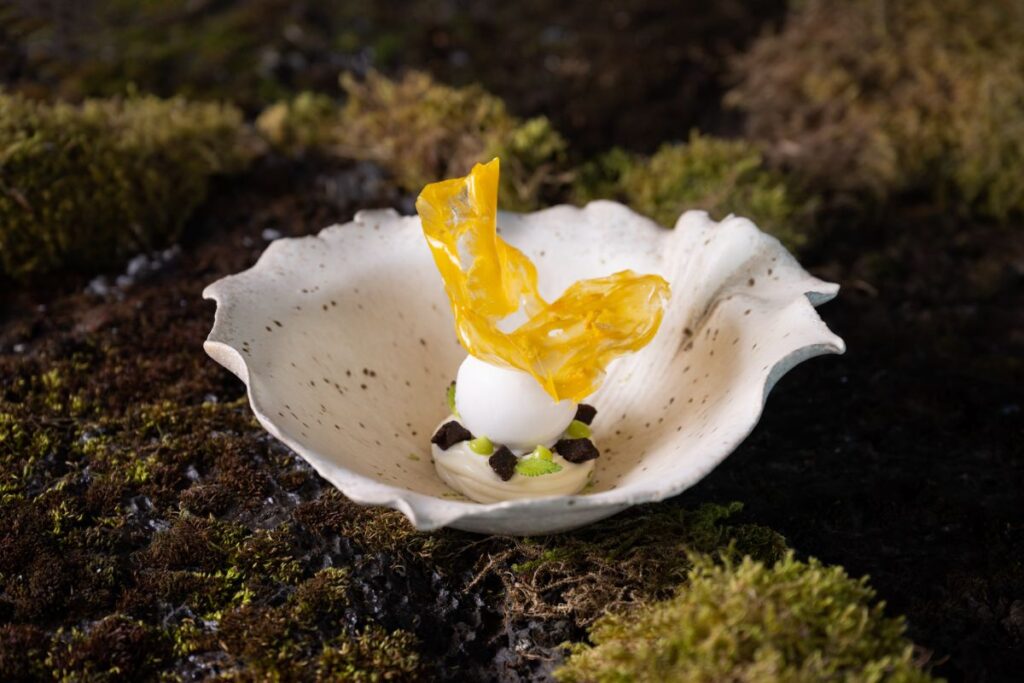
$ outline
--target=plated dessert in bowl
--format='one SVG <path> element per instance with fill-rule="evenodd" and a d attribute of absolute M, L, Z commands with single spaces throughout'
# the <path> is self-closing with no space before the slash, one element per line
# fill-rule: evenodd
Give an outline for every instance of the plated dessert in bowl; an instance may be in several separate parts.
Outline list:
<path fill-rule="evenodd" d="M 246 382 L 251 406 L 260 423 L 354 501 L 399 509 L 421 530 L 447 526 L 488 533 L 538 534 L 576 528 L 632 506 L 677 494 L 698 481 L 733 451 L 757 423 L 770 389 L 789 368 L 815 355 L 843 352 L 843 342 L 826 327 L 813 308 L 836 295 L 838 287 L 809 275 L 775 239 L 744 218 L 729 217 L 717 223 L 703 212 L 687 212 L 668 230 L 616 203 L 599 201 L 582 208 L 561 206 L 526 214 L 496 212 L 494 234 L 536 268 L 535 294 L 528 287 L 506 296 L 505 305 L 476 312 L 475 285 L 454 300 L 449 294 L 459 273 L 439 274 L 436 250 L 429 241 L 430 216 L 400 216 L 391 210 L 360 212 L 351 223 L 330 227 L 314 236 L 274 241 L 253 268 L 210 285 L 203 294 L 217 302 L 214 326 L 204 346 L 208 354 Z M 616 310 L 614 297 L 598 296 L 588 306 L 548 311 L 560 324 L 546 328 L 544 314 L 579 283 L 606 280 L 626 270 L 641 280 L 625 293 L 645 292 L 662 313 L 637 316 L 637 328 L 602 327 L 619 353 L 597 363 L 584 357 L 595 345 L 585 344 L 576 365 L 573 335 L 531 336 L 545 350 L 538 366 L 516 331 L 570 330 L 580 311 Z M 522 497 L 504 487 L 519 483 L 533 488 Z M 469 433 L 462 433 L 440 434 L 452 420 Z M 446 406 L 445 394 L 453 379 L 452 406 Z M 504 455 L 489 462 L 504 446 L 516 462 Z M 587 408 L 597 409 L 587 425 Z M 466 304 L 456 315 L 454 301 Z"/>
<path fill-rule="evenodd" d="M 432 454 L 439 476 L 453 489 L 480 503 L 578 493 L 588 484 L 599 452 L 589 437 L 596 409 L 580 402 L 599 388 L 609 364 L 621 355 L 641 349 L 657 334 L 671 289 L 662 276 L 622 270 L 606 276 L 575 281 L 550 303 L 540 294 L 537 268 L 528 257 L 497 234 L 499 160 L 484 164 L 477 164 L 468 176 L 426 186 L 416 203 L 424 234 L 445 285 L 459 342 L 470 354 L 459 367 L 457 382 L 449 386 L 449 416 L 434 433 Z"/>

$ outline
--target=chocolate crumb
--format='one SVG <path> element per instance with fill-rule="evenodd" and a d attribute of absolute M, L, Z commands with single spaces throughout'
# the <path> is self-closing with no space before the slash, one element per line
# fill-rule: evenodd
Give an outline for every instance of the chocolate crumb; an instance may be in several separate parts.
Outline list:
<path fill-rule="evenodd" d="M 574 419 L 590 426 L 597 413 L 597 409 L 590 405 L 580 403 L 577 408 L 576 414 Z"/>
<path fill-rule="evenodd" d="M 589 439 L 562 439 L 555 444 L 554 450 L 566 460 L 575 464 L 579 464 L 590 460 L 595 459 L 599 456 L 599 451 Z"/>
<path fill-rule="evenodd" d="M 510 450 L 507 446 L 502 446 L 488 458 L 488 463 L 497 475 L 504 481 L 511 479 L 515 472 L 515 467 L 517 463 L 518 459 Z"/>
<path fill-rule="evenodd" d="M 437 445 L 443 450 L 447 450 L 452 446 L 463 441 L 471 440 L 473 437 L 471 433 L 457 421 L 452 420 L 442 425 L 432 437 L 431 442 Z"/>

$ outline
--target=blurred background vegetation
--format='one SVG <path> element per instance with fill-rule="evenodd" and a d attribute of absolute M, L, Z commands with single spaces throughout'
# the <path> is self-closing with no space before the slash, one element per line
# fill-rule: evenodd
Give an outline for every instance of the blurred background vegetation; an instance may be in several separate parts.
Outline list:
<path fill-rule="evenodd" d="M 6 191 L 0 195 L 6 273 L 20 280 L 61 267 L 109 266 L 129 254 L 173 242 L 212 173 L 236 172 L 257 154 L 252 127 L 276 153 L 368 160 L 384 168 L 403 192 L 412 193 L 431 179 L 461 174 L 475 160 L 500 154 L 504 161 L 503 206 L 522 210 L 561 201 L 616 197 L 669 226 L 684 206 L 747 214 L 793 247 L 808 247 L 825 227 L 853 230 L 882 205 L 920 194 L 954 213 L 1006 223 L 1024 211 L 1024 39 L 1024 8 L 1017 2 L 798 2 L 787 16 L 782 2 L 719 2 L 714 11 L 687 11 L 663 0 L 546 10 L 543 3 L 516 3 L 514 7 L 455 1 L 310 3 L 280 0 L 133 2 L 88 0 L 78 3 L 13 0 L 0 8 L 5 106 L 0 130 Z M 19 169 L 27 165 L 61 174 L 73 162 L 97 182 L 118 183 L 100 162 L 104 134 L 120 139 L 115 155 L 148 154 L 173 147 L 206 169 L 167 160 L 189 178 L 189 200 L 164 202 L 176 216 L 145 201 L 167 191 L 136 177 L 132 201 L 118 201 L 123 219 L 97 226 L 88 208 L 70 198 L 63 205 L 77 214 L 74 233 L 95 236 L 87 250 L 69 235 L 69 219 L 41 199 L 46 176 L 22 181 Z M 194 118 L 191 130 L 160 129 L 157 99 L 135 102 L 143 96 L 218 103 L 239 122 L 227 137 Z M 113 129 L 76 143 L 75 131 L 91 125 Z M 104 106 L 124 111 L 121 121 L 95 122 Z M 89 100 L 83 111 L 43 104 Z M 131 235 L 100 234 L 121 225 L 133 225 Z M 203 145 L 206 132 L 219 141 L 216 150 Z M 101 105 L 98 96 L 125 102 Z"/>
<path fill-rule="evenodd" d="M 1024 373 L 1024 3 L 1016 0 L 631 0 L 486 2 L 369 0 L 7 0 L 0 3 L 0 323 L 0 679 L 63 679 L 408 680 L 444 673 L 464 679 L 546 680 L 560 661 L 562 680 L 696 679 L 777 680 L 925 680 L 930 668 L 953 679 L 1008 680 L 1024 666 L 1024 493 L 1020 389 Z M 237 384 L 199 354 L 210 313 L 199 297 L 203 284 L 251 265 L 269 239 L 312 233 L 361 209 L 388 204 L 408 213 L 420 187 L 496 155 L 502 158 L 501 207 L 524 212 L 561 202 L 619 200 L 668 227 L 688 208 L 748 216 L 791 248 L 816 275 L 841 282 L 844 295 L 824 316 L 850 342 L 850 356 L 800 372 L 801 392 L 776 391 L 764 427 L 693 495 L 561 537 L 535 542 L 412 533 L 398 515 L 350 505 L 251 422 Z M 790 539 L 798 549 L 876 576 L 887 610 L 870 589 L 841 571 L 785 553 Z M 740 507 L 715 505 L 739 496 L 753 513 L 732 523 Z M 626 610 L 599 618 L 598 601 Z M 667 628 L 664 649 L 644 645 Z"/>

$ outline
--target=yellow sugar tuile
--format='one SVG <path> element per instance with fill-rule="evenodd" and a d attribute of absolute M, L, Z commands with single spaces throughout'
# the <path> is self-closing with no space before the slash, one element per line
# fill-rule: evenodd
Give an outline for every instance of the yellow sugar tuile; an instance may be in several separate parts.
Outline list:
<path fill-rule="evenodd" d="M 641 349 L 656 335 L 670 291 L 668 283 L 658 275 L 640 275 L 628 270 L 571 284 L 557 300 L 549 304 L 539 294 L 536 268 L 529 258 L 496 234 L 499 159 L 487 163 L 475 165 L 468 176 L 426 185 L 416 202 L 425 235 L 451 302 L 457 336 L 468 353 L 492 364 L 520 369 L 532 375 L 555 401 L 569 399 L 578 402 L 595 391 L 603 379 L 607 365 L 618 356 Z M 503 332 L 498 325 L 503 319 L 520 311 L 527 321 L 511 332 Z"/>

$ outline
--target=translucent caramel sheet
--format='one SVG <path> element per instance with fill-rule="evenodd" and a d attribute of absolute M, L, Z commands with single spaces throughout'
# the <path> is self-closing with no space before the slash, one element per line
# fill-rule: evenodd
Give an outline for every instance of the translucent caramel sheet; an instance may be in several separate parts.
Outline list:
<path fill-rule="evenodd" d="M 554 400 L 570 399 L 578 403 L 601 385 L 607 365 L 618 356 L 641 349 L 653 338 L 660 324 L 670 292 L 668 283 L 658 275 L 642 275 L 626 270 L 608 276 L 574 282 L 555 302 L 547 303 L 538 292 L 536 267 L 524 254 L 501 239 L 496 230 L 499 160 L 475 165 L 469 176 L 426 185 L 416 204 L 431 252 L 443 279 L 452 308 L 457 336 L 468 353 L 489 363 L 516 368 L 531 373 Z M 514 330 L 505 333 L 499 323 L 515 313 L 526 320 Z"/>

